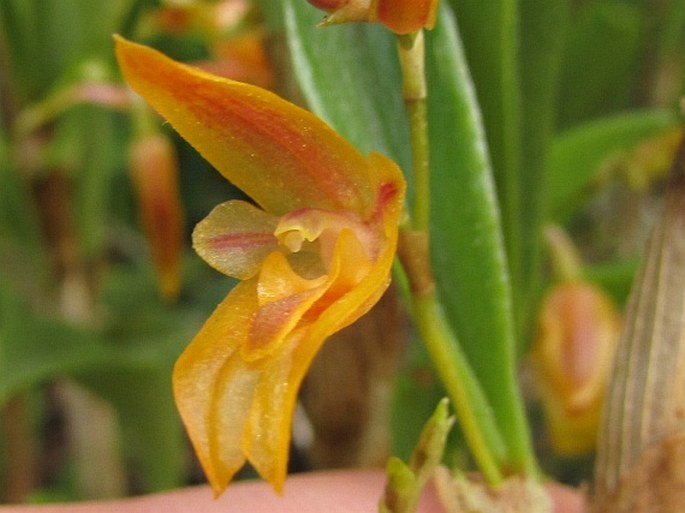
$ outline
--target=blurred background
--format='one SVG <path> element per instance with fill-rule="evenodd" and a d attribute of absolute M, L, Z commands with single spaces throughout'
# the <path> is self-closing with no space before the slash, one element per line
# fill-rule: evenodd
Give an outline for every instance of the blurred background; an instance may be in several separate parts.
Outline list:
<path fill-rule="evenodd" d="M 172 364 L 233 283 L 204 264 L 190 248 L 191 228 L 217 204 L 240 195 L 134 95 L 121 80 L 113 56 L 112 33 L 118 33 L 221 75 L 270 88 L 301 104 L 307 101 L 292 65 L 288 38 L 307 36 L 284 30 L 280 0 L 0 0 L 0 502 L 79 500 L 125 496 L 173 488 L 204 481 L 187 442 L 171 397 Z M 589 479 L 603 379 L 610 364 L 619 318 L 681 134 L 678 103 L 685 89 L 685 5 L 679 0 L 554 0 L 568 13 L 563 22 L 546 26 L 554 42 L 556 88 L 544 118 L 549 137 L 537 151 L 549 172 L 545 181 L 531 185 L 546 189 L 548 205 L 537 226 L 541 235 L 532 305 L 521 342 L 521 376 L 544 469 L 569 484 Z M 407 456 L 422 425 L 442 394 L 426 354 L 416 342 L 398 292 L 392 288 L 373 313 L 329 342 L 308 375 L 295 423 L 292 471 L 320 468 L 382 466 L 390 453 Z M 481 21 L 468 17 L 471 2 L 444 1 L 457 15 L 478 94 L 487 95 L 486 70 L 478 70 L 480 47 L 469 44 Z M 469 464 L 456 429 L 449 456 L 452 463 Z M 550 70 L 542 67 L 527 74 L 526 91 L 532 95 Z M 304 1 L 288 1 L 315 21 L 323 16 Z M 536 1 L 519 1 L 522 28 Z M 594 362 L 567 378 L 568 362 Z M 485 126 L 498 123 L 496 115 L 485 109 Z M 536 45 L 522 37 L 521 54 Z M 579 305 L 592 307 L 574 317 Z"/>

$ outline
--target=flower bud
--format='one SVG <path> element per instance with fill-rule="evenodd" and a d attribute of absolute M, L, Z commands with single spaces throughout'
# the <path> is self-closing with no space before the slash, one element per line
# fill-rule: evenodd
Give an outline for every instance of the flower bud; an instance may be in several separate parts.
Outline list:
<path fill-rule="evenodd" d="M 424 28 L 432 29 L 435 24 L 437 12 L 438 0 L 374 0 L 372 3 L 372 13 L 370 21 L 377 21 L 387 26 L 389 29 L 398 34 L 407 34 L 419 31 Z"/>
<path fill-rule="evenodd" d="M 620 329 L 619 318 L 612 302 L 605 293 L 593 285 L 580 281 L 567 281 L 556 286 L 544 299 L 539 316 L 537 339 L 532 354 L 538 388 L 546 415 L 552 444 L 557 453 L 567 456 L 577 456 L 591 452 L 595 445 L 606 380 L 611 368 L 614 352 Z"/>
<path fill-rule="evenodd" d="M 139 213 L 143 230 L 148 242 L 158 277 L 160 292 L 165 299 L 173 299 L 178 295 L 180 287 L 180 270 L 184 221 L 178 186 L 178 166 L 172 144 L 164 135 L 154 133 L 140 138 L 133 142 L 130 151 L 130 168 L 132 180 L 139 204 Z"/>
<path fill-rule="evenodd" d="M 407 34 L 419 31 L 424 28 L 430 29 L 434 26 L 437 13 L 438 0 L 307 0 L 310 4 L 329 13 L 329 15 L 322 24 L 326 25 L 356 21 L 364 21 L 381 23 L 397 34 Z"/>

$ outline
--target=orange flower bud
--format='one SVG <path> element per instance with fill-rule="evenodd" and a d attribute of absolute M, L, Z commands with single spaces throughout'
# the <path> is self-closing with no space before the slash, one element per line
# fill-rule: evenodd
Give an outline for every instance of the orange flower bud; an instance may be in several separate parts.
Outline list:
<path fill-rule="evenodd" d="M 407 34 L 421 30 L 423 28 L 431 29 L 435 24 L 438 4 L 438 0 L 373 0 L 371 9 L 372 13 L 371 17 L 371 21 L 377 21 L 385 25 L 394 32 L 400 34 Z"/>
<path fill-rule="evenodd" d="M 604 394 L 605 384 L 609 374 L 620 329 L 618 315 L 611 300 L 600 289 L 586 282 L 568 281 L 556 286 L 543 301 L 538 324 L 537 340 L 532 353 L 537 383 L 546 415 L 553 447 L 560 454 L 569 456 L 587 454 L 594 448 Z"/>
<path fill-rule="evenodd" d="M 180 268 L 182 253 L 183 228 L 184 222 L 178 187 L 178 166 L 172 144 L 167 138 L 160 134 L 154 134 L 135 140 L 130 148 L 130 167 L 132 181 L 138 198 L 140 215 L 143 230 L 147 239 L 158 276 L 160 292 L 165 299 L 173 299 L 178 295 L 180 287 Z"/>
<path fill-rule="evenodd" d="M 438 0 L 307 0 L 314 6 L 330 13 L 323 23 L 325 25 L 355 21 L 365 21 L 381 23 L 397 34 L 407 34 L 419 31 L 424 28 L 433 28 L 437 14 Z"/>

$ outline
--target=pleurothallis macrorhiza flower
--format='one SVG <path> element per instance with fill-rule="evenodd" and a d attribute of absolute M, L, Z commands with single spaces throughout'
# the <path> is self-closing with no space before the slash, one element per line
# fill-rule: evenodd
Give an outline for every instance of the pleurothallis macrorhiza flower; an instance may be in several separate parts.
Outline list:
<path fill-rule="evenodd" d="M 405 182 L 396 163 L 377 153 L 365 157 L 315 115 L 255 86 L 224 79 L 175 61 L 150 48 L 116 37 L 117 57 L 126 81 L 225 177 L 246 193 L 255 203 L 233 200 L 218 205 L 193 231 L 195 250 L 215 269 L 241 280 L 218 306 L 175 364 L 173 379 L 175 400 L 195 450 L 216 494 L 221 492 L 247 460 L 279 492 L 286 477 L 292 417 L 298 390 L 309 365 L 326 338 L 364 315 L 382 295 L 388 284 L 397 241 L 399 220 L 403 209 Z"/>

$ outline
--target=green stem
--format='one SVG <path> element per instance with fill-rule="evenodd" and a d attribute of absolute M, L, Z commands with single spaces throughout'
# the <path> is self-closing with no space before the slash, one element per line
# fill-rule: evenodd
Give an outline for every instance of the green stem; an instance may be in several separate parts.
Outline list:
<path fill-rule="evenodd" d="M 545 227 L 544 234 L 551 258 L 554 272 L 557 279 L 564 281 L 577 280 L 581 278 L 582 274 L 582 261 L 577 249 L 568 235 L 559 225 L 550 224 Z"/>
<path fill-rule="evenodd" d="M 414 312 L 419 331 L 447 391 L 454 404 L 455 410 L 469 447 L 484 477 L 490 484 L 495 485 L 501 482 L 503 478 L 500 466 L 505 450 L 503 441 L 496 427 L 492 413 L 483 392 L 445 318 L 441 307 L 436 297 L 435 291 L 414 298 Z"/>
<path fill-rule="evenodd" d="M 427 233 L 403 228 L 400 232 L 398 256 L 407 279 L 412 301 L 412 312 L 419 334 L 429 353 L 447 393 L 452 401 L 461 427 L 475 461 L 489 484 L 496 485 L 503 480 L 502 463 L 507 460 L 507 449 L 496 422 L 493 411 L 444 313 L 439 300 L 431 272 Z"/>
<path fill-rule="evenodd" d="M 430 204 L 429 148 L 426 98 L 425 57 L 423 30 L 416 33 L 398 37 L 398 49 L 403 76 L 403 93 L 410 129 L 414 185 L 414 202 L 412 206 L 411 229 L 403 229 L 401 233 L 398 254 L 410 284 L 415 322 L 454 406 L 471 451 L 487 481 L 493 485 L 502 481 L 501 463 L 505 458 L 505 444 L 496 426 L 492 410 L 444 314 L 436 293 L 429 250 Z"/>
<path fill-rule="evenodd" d="M 398 37 L 398 49 L 403 77 L 403 93 L 409 124 L 412 149 L 412 159 L 414 190 L 414 202 L 412 210 L 414 230 L 428 231 L 430 220 L 430 195 L 429 150 L 426 99 L 427 90 L 425 75 L 425 49 L 423 31 Z"/>

